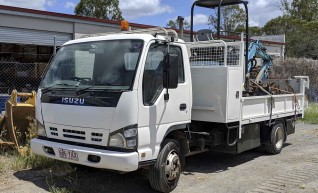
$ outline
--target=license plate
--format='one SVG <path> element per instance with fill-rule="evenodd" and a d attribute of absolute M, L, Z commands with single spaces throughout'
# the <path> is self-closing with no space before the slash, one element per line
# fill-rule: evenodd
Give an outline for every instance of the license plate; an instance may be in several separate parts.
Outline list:
<path fill-rule="evenodd" d="M 76 161 L 80 160 L 78 158 L 78 153 L 74 151 L 70 150 L 62 149 L 59 148 L 58 150 L 59 152 L 59 156 L 60 158 L 72 160 Z"/>

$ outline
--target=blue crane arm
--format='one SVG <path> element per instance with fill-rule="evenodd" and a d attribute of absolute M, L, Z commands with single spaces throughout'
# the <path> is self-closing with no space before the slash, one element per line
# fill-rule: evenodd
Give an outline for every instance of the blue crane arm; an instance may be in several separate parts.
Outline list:
<path fill-rule="evenodd" d="M 269 71 L 272 65 L 272 60 L 271 56 L 266 53 L 266 49 L 259 40 L 255 40 L 257 41 L 253 41 L 249 44 L 248 55 L 248 66 L 247 73 L 248 77 L 254 67 L 255 59 L 257 57 L 261 58 L 263 60 L 263 64 L 260 71 L 258 73 L 256 80 L 257 82 L 262 81 L 269 77 L 268 76 Z"/>

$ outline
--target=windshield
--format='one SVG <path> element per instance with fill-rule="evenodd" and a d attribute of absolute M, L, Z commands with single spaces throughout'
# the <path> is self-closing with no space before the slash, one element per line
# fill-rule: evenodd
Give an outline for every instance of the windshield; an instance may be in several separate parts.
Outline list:
<path fill-rule="evenodd" d="M 61 48 L 56 56 L 53 60 L 41 84 L 41 88 L 54 88 L 63 87 L 72 88 L 76 87 L 81 88 L 96 88 L 119 89 L 124 90 L 132 87 L 136 69 L 143 46 L 143 40 L 111 40 L 109 41 L 88 42 L 69 45 L 67 45 Z"/>

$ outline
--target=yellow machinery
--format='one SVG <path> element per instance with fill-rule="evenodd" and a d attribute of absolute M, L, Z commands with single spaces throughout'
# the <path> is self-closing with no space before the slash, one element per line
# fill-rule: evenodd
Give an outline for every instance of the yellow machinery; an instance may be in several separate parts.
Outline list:
<path fill-rule="evenodd" d="M 13 90 L 10 99 L 6 101 L 5 108 L 5 112 L 4 117 L 0 116 L 0 150 L 6 148 L 10 147 L 14 147 L 18 149 L 22 149 L 25 144 L 27 140 L 28 135 L 30 135 L 29 131 L 30 123 L 32 123 L 35 116 L 35 108 L 36 92 L 32 90 L 32 93 L 19 93 L 15 90 Z M 26 102 L 18 102 L 18 98 L 19 99 Z"/>

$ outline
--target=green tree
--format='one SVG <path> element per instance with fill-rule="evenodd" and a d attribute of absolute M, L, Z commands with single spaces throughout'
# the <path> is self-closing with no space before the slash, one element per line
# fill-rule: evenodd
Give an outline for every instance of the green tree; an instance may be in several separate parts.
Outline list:
<path fill-rule="evenodd" d="M 292 31 L 291 20 L 292 20 L 289 16 L 283 15 L 285 16 L 280 16 L 273 19 L 272 19 L 265 24 L 263 28 L 263 32 L 267 35 L 275 35 L 286 34 L 290 31 Z"/>
<path fill-rule="evenodd" d="M 286 55 L 290 57 L 299 57 L 318 58 L 318 6 L 316 0 L 282 0 L 282 9 L 284 14 L 267 22 L 263 28 L 264 34 L 271 35 L 286 34 Z"/>
<path fill-rule="evenodd" d="M 261 27 L 256 26 L 252 26 L 250 27 L 249 28 L 249 35 L 252 36 L 259 36 L 263 34 L 263 28 Z M 245 32 L 245 26 L 240 26 L 236 28 L 235 31 L 236 32 Z"/>
<path fill-rule="evenodd" d="M 281 0 L 281 7 L 285 15 L 286 15 L 294 19 L 298 19 L 307 21 L 309 22 L 318 20 L 318 5 L 317 0 Z"/>
<path fill-rule="evenodd" d="M 290 21 L 291 28 L 292 29 L 287 31 L 286 35 L 287 43 L 287 52 L 288 56 L 296 57 L 298 58 L 302 57 L 311 58 L 318 58 L 318 21 L 305 22 L 304 20 L 294 19 Z"/>
<path fill-rule="evenodd" d="M 246 15 L 243 9 L 238 6 L 240 5 L 233 5 L 229 6 L 225 6 L 221 8 L 221 17 L 220 30 L 228 31 L 232 31 L 232 32 L 236 31 L 237 28 L 242 28 L 243 26 L 244 28 Z M 217 27 L 218 19 L 218 13 L 209 16 L 208 24 L 211 25 L 212 25 L 212 30 L 216 31 Z"/>
<path fill-rule="evenodd" d="M 263 34 L 263 28 L 256 26 L 253 26 L 249 27 L 249 32 L 250 36 L 259 36 Z"/>
<path fill-rule="evenodd" d="M 178 19 L 174 19 L 176 20 L 169 20 L 167 24 L 166 23 L 166 27 L 168 27 L 174 29 L 179 29 L 179 23 Z M 188 23 L 185 19 L 183 25 L 185 26 L 183 27 L 185 30 L 189 30 L 190 28 L 190 26 L 189 21 Z"/>
<path fill-rule="evenodd" d="M 119 7 L 119 0 L 80 0 L 79 4 L 76 6 L 74 11 L 76 15 L 91 17 L 104 19 L 115 20 L 123 20 L 122 13 Z"/>

